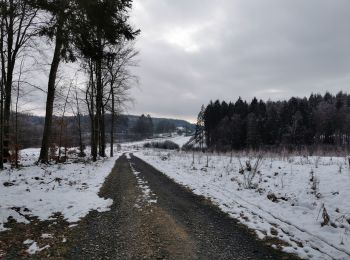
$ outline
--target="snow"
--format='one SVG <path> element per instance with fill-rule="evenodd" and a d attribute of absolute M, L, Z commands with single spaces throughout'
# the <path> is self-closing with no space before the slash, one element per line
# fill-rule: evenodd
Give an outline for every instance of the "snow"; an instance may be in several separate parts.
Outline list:
<path fill-rule="evenodd" d="M 336 157 L 307 157 L 293 156 L 277 157 L 266 155 L 257 174 L 252 182 L 251 188 L 247 188 L 245 174 L 240 174 L 240 165 L 238 157 L 234 157 L 231 162 L 230 156 L 222 155 L 208 155 L 208 168 L 206 154 L 196 152 L 194 164 L 192 164 L 192 153 L 148 149 L 139 151 L 135 154 L 176 181 L 192 189 L 194 193 L 208 197 L 223 210 L 250 228 L 255 229 L 259 238 L 274 237 L 286 242 L 289 246 L 282 246 L 284 251 L 297 254 L 302 258 L 311 259 L 350 259 L 350 170 L 346 163 L 346 158 Z M 331 222 L 321 227 L 323 207 L 327 210 Z M 255 158 L 241 157 L 240 160 L 243 166 L 249 159 L 254 166 Z"/>
<path fill-rule="evenodd" d="M 45 233 L 41 235 L 41 238 L 48 239 L 49 238 L 53 238 L 52 234 Z"/>
<path fill-rule="evenodd" d="M 40 248 L 37 244 L 36 242 L 32 241 L 29 243 L 26 244 L 31 244 L 27 250 L 25 251 L 29 254 L 32 255 L 38 252 L 40 252 L 50 247 L 51 246 L 47 245 L 43 247 Z"/>
<path fill-rule="evenodd" d="M 28 216 L 37 217 L 41 220 L 46 220 L 51 218 L 54 213 L 60 212 L 67 221 L 73 223 L 78 221 L 92 210 L 103 211 L 109 210 L 112 200 L 99 197 L 98 193 L 105 179 L 111 171 L 118 156 L 101 160 L 96 162 L 90 162 L 86 161 L 74 162 L 71 161 L 64 164 L 44 165 L 35 165 L 40 149 L 26 149 L 21 151 L 21 162 L 24 166 L 19 169 L 6 169 L 0 175 L 0 231 L 7 230 L 4 226 L 9 217 L 14 219 L 18 222 L 29 223 Z M 12 184 L 12 186 L 5 186 L 6 182 Z"/>
<path fill-rule="evenodd" d="M 137 199 L 136 203 L 134 206 L 139 209 L 141 209 L 141 203 L 146 203 L 146 205 L 154 204 L 157 203 L 157 199 L 156 195 L 152 192 L 148 184 L 148 182 L 141 177 L 140 178 L 139 172 L 135 170 L 132 163 L 130 161 L 130 166 L 134 175 L 135 175 L 137 182 L 139 188 L 141 189 L 142 195 L 141 197 Z M 126 154 L 127 158 L 128 159 L 130 159 L 131 158 L 129 153 Z"/>
<path fill-rule="evenodd" d="M 23 243 L 25 245 L 29 245 L 34 243 L 34 241 L 30 239 L 26 239 Z"/>
<path fill-rule="evenodd" d="M 186 136 L 180 135 L 182 136 L 176 136 L 170 139 L 169 140 L 177 144 L 181 147 L 185 144 L 190 140 L 191 136 Z"/>
<path fill-rule="evenodd" d="M 166 141 L 168 140 L 173 142 L 179 145 L 181 147 L 180 148 L 190 140 L 192 136 L 178 135 L 176 135 L 172 137 L 147 139 L 146 140 L 131 142 L 129 142 L 121 144 L 122 148 L 123 151 L 130 152 L 137 151 L 141 149 L 143 149 L 143 145 L 146 143 L 151 142 Z"/>
<path fill-rule="evenodd" d="M 0 174 L 0 231 L 6 230 L 5 223 L 11 218 L 23 223 L 30 223 L 30 217 L 36 217 L 40 220 L 52 219 L 54 213 L 60 212 L 73 228 L 90 210 L 104 211 L 109 210 L 112 200 L 99 197 L 98 192 L 114 165 L 117 158 L 124 152 L 129 160 L 132 153 L 149 163 L 177 182 L 190 188 L 195 193 L 209 198 L 232 217 L 254 230 L 259 238 L 275 237 L 287 243 L 280 244 L 276 243 L 272 247 L 281 248 L 286 252 L 297 254 L 304 259 L 350 259 L 350 170 L 345 157 L 327 157 L 279 156 L 265 154 L 257 173 L 250 183 L 248 179 L 249 171 L 239 171 L 249 160 L 253 166 L 258 157 L 251 155 L 236 154 L 233 158 L 225 154 L 206 154 L 196 151 L 193 162 L 193 152 L 146 149 L 142 147 L 145 142 L 170 140 L 182 146 L 189 141 L 190 137 L 182 136 L 174 136 L 170 138 L 153 139 L 122 144 L 122 148 L 115 157 L 92 162 L 71 160 L 64 164 L 36 165 L 39 149 L 27 149 L 21 151 L 21 162 L 24 166 L 18 170 L 8 168 Z M 150 189 L 147 181 L 142 178 L 130 162 L 132 170 L 136 177 L 138 185 L 142 193 L 135 207 L 157 203 L 157 197 Z M 35 241 L 27 239 L 24 244 L 28 245 L 27 253 L 31 254 L 46 249 L 47 245 L 40 248 Z M 325 209 L 331 220 L 323 226 Z M 51 234 L 43 233 L 41 239 L 51 238 Z"/>

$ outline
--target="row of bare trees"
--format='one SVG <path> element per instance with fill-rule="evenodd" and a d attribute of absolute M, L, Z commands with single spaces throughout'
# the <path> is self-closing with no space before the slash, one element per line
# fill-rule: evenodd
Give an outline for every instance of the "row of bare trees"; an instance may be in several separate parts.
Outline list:
<path fill-rule="evenodd" d="M 87 105 L 91 123 L 91 154 L 94 162 L 98 155 L 105 158 L 106 142 L 105 115 L 108 111 L 112 114 L 111 118 L 110 141 L 110 156 L 113 156 L 114 131 L 116 114 L 120 113 L 120 110 L 123 109 L 123 105 L 130 101 L 127 93 L 132 83 L 138 80 L 128 69 L 132 66 L 137 66 L 135 58 L 138 53 L 130 43 L 124 41 L 116 46 L 110 46 L 108 49 L 108 54 L 102 62 L 98 65 L 93 59 L 87 59 L 85 62 L 86 71 L 89 76 L 88 86 L 86 92 L 85 100 Z"/>
<path fill-rule="evenodd" d="M 0 99 L 0 122 L 1 126 L 0 133 L 0 168 L 3 168 L 3 161 L 9 160 L 10 155 L 9 151 L 10 135 L 10 121 L 12 98 L 13 89 L 16 82 L 15 81 L 16 66 L 26 53 L 27 49 L 31 46 L 33 37 L 38 34 L 38 9 L 33 7 L 29 1 L 0 0 L 0 10 L 1 14 L 0 21 L 0 57 L 1 71 L 0 88 L 1 92 Z M 17 85 L 19 85 L 20 77 L 18 77 Z"/>
<path fill-rule="evenodd" d="M 18 162 L 18 140 L 12 140 L 13 132 L 17 136 L 17 124 L 10 124 L 11 114 L 17 115 L 20 96 L 20 88 L 38 88 L 46 93 L 46 103 L 45 120 L 39 162 L 45 163 L 49 162 L 49 148 L 52 142 L 54 110 L 58 95 L 63 99 L 62 120 L 59 140 L 61 140 L 64 117 L 69 110 L 76 115 L 80 134 L 80 151 L 83 155 L 83 146 L 81 132 L 80 118 L 86 107 L 91 119 L 91 154 L 94 161 L 99 156 L 105 156 L 106 140 L 104 121 L 105 113 L 112 113 L 112 120 L 129 98 L 128 91 L 131 85 L 136 79 L 130 71 L 130 67 L 136 65 L 136 53 L 133 42 L 139 31 L 132 28 L 128 21 L 128 14 L 132 6 L 132 0 L 0 0 L 0 64 L 1 69 L 0 88 L 0 169 L 5 161 L 12 160 L 14 155 L 10 151 L 10 145 L 15 143 L 16 149 L 15 161 Z M 34 57 L 38 60 L 46 44 L 51 45 L 46 54 L 51 57 L 47 88 L 42 88 L 23 80 L 22 74 L 34 72 L 24 70 L 23 64 Z M 80 80 L 79 84 L 71 84 L 64 94 L 58 92 L 58 78 L 59 70 L 68 62 L 78 63 L 83 77 L 72 79 L 72 83 Z M 111 134 L 111 145 L 113 149 L 113 134 Z"/>

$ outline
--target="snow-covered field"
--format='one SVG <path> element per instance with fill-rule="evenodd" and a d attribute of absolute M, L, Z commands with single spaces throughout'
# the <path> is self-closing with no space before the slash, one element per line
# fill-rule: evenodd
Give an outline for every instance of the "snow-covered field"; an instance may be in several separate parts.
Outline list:
<path fill-rule="evenodd" d="M 21 163 L 24 166 L 19 169 L 11 169 L 9 168 L 0 173 L 0 231 L 5 230 L 4 224 L 11 218 L 15 219 L 17 222 L 28 223 L 26 216 L 30 216 L 37 217 L 41 220 L 49 219 L 55 212 L 60 212 L 68 222 L 76 222 L 87 214 L 91 210 L 106 211 L 112 203 L 112 200 L 99 197 L 98 193 L 105 179 L 113 167 L 118 156 L 95 162 L 68 162 L 64 164 L 42 165 L 35 165 L 39 153 L 39 149 L 26 149 L 21 151 Z"/>
<path fill-rule="evenodd" d="M 233 157 L 232 162 L 229 155 L 209 155 L 207 165 L 207 156 L 202 153 L 195 153 L 193 164 L 193 153 L 147 149 L 142 149 L 135 154 L 166 174 L 177 182 L 189 187 L 197 194 L 207 196 L 224 211 L 254 230 L 261 239 L 268 238 L 277 238 L 287 243 L 277 243 L 275 247 L 282 247 L 285 252 L 295 253 L 304 258 L 319 259 L 350 259 L 350 171 L 345 158 L 317 157 L 273 157 L 265 155 L 255 177 L 249 183 L 249 171 L 240 171 L 241 165 L 246 169 L 246 161 L 250 161 L 253 168 L 257 157 Z"/>
<path fill-rule="evenodd" d="M 142 141 L 130 142 L 125 143 L 121 144 L 122 150 L 125 152 L 131 152 L 141 150 L 143 149 L 143 145 L 146 143 L 151 142 L 164 141 L 168 140 L 173 142 L 177 144 L 181 147 L 185 144 L 190 140 L 191 136 L 185 136 L 179 135 L 181 136 L 176 136 L 165 138 L 161 138 L 147 139 Z"/>
<path fill-rule="evenodd" d="M 196 194 L 208 197 L 223 210 L 256 232 L 261 239 L 267 239 L 285 251 L 297 254 L 303 258 L 314 259 L 350 259 L 350 170 L 345 157 L 315 157 L 287 156 L 281 157 L 265 154 L 253 179 L 248 178 L 254 170 L 249 171 L 246 162 L 250 162 L 253 169 L 257 159 L 256 155 L 239 157 L 222 154 L 205 154 L 198 152 L 194 154 L 181 151 L 160 150 L 142 148 L 145 142 L 161 140 L 170 140 L 182 146 L 190 137 L 176 136 L 171 138 L 149 140 L 122 144 L 117 156 L 96 162 L 72 161 L 64 164 L 42 165 L 35 165 L 39 153 L 39 149 L 28 149 L 21 151 L 21 162 L 23 166 L 19 170 L 7 168 L 0 176 L 0 231 L 5 230 L 4 224 L 11 218 L 23 223 L 28 223 L 27 216 L 36 216 L 41 220 L 50 219 L 54 213 L 60 212 L 68 222 L 77 222 L 91 210 L 106 211 L 113 202 L 108 199 L 99 198 L 98 193 L 105 179 L 113 167 L 116 159 L 123 153 L 132 153 L 149 163 L 176 181 L 192 189 Z M 156 204 L 156 198 L 145 181 L 139 178 L 138 173 L 134 171 L 143 192 L 142 200 Z M 30 254 L 44 249 L 32 242 L 27 245 Z"/>

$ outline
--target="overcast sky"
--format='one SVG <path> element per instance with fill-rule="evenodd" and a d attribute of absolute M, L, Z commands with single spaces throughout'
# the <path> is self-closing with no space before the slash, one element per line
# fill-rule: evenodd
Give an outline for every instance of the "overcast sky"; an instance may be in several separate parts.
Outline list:
<path fill-rule="evenodd" d="M 130 113 L 149 113 L 154 116 L 176 117 L 191 120 L 195 119 L 201 105 L 215 99 L 236 100 L 239 96 L 250 99 L 255 96 L 264 99 L 281 99 L 293 96 L 309 96 L 311 92 L 323 93 L 328 90 L 336 94 L 339 90 L 350 91 L 350 1 L 346 0 L 183 0 L 134 0 L 132 15 L 132 23 L 142 31 L 136 45 L 140 53 L 140 63 L 136 71 L 140 81 L 140 86 L 132 91 L 136 104 L 130 109 Z"/>

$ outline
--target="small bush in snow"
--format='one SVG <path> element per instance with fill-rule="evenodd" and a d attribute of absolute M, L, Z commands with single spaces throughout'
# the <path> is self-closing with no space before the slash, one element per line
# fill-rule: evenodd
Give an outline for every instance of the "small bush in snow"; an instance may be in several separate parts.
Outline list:
<path fill-rule="evenodd" d="M 319 198 L 321 197 L 321 193 L 319 191 L 319 185 L 320 181 L 318 179 L 314 174 L 314 172 L 312 169 L 310 173 L 310 178 L 312 193 L 313 194 L 317 197 L 315 198 Z"/>
<path fill-rule="evenodd" d="M 350 214 L 345 214 L 341 215 L 338 219 L 337 217 L 336 222 L 338 222 L 342 224 L 346 224 L 350 225 Z M 338 207 L 336 212 L 338 212 L 339 214 L 339 210 Z"/>
<path fill-rule="evenodd" d="M 320 160 L 321 160 L 321 157 L 319 156 L 318 155 L 315 159 L 315 163 L 314 161 L 315 164 L 315 168 L 318 168 Z"/>
<path fill-rule="evenodd" d="M 341 173 L 342 173 L 343 165 L 343 163 L 341 162 L 339 162 L 337 163 L 338 167 L 338 172 Z"/>
<path fill-rule="evenodd" d="M 253 181 L 254 178 L 258 172 L 263 160 L 263 156 L 261 155 L 260 154 L 256 160 L 255 161 L 253 166 L 252 164 L 252 160 L 250 159 L 245 162 L 245 166 L 243 166 L 239 158 L 238 158 L 240 166 L 240 168 L 239 172 L 243 175 L 244 179 L 244 186 L 247 190 L 248 189 L 254 188 Z"/>
<path fill-rule="evenodd" d="M 145 143 L 144 146 L 146 148 L 154 148 L 161 149 L 174 150 L 178 150 L 180 149 L 179 145 L 171 141 L 167 140 L 166 141 L 160 142 L 153 142 Z"/>
<path fill-rule="evenodd" d="M 322 218 L 321 227 L 326 226 L 324 225 L 329 225 L 330 221 L 330 217 L 326 209 L 324 204 L 323 204 L 320 210 L 321 212 L 322 210 Z"/>
<path fill-rule="evenodd" d="M 164 161 L 169 160 L 170 156 L 170 154 L 165 154 L 167 155 L 161 154 L 163 155 L 160 155 L 161 160 Z"/>

